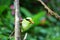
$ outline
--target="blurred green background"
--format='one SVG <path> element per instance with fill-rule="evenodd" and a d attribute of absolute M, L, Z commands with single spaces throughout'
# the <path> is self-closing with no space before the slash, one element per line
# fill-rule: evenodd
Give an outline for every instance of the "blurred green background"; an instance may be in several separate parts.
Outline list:
<path fill-rule="evenodd" d="M 20 7 L 20 12 L 22 17 L 19 19 L 29 17 L 32 17 L 34 22 L 35 22 L 33 26 L 28 30 L 27 31 L 28 35 L 26 39 L 27 40 L 60 40 L 60 20 L 55 18 L 55 17 L 50 15 L 48 12 L 38 0 L 20 0 L 19 3 L 20 1 L 19 5 L 20 5 L 19 9 Z M 12 0 L 7 0 L 9 1 L 5 0 L 0 0 L 0 40 L 14 40 L 14 35 L 13 33 L 11 37 L 9 37 L 12 32 L 14 29 L 14 12 L 15 14 L 14 6 L 14 1 Z M 55 12 L 57 12 L 60 16 L 60 0 L 41 0 L 45 3 L 46 3 L 47 6 Z M 23 35 L 24 37 L 25 32 L 21 34 Z"/>

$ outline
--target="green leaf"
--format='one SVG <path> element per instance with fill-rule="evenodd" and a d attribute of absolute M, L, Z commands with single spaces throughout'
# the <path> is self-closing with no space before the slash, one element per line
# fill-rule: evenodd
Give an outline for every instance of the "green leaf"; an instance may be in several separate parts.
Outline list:
<path fill-rule="evenodd" d="M 46 11 L 41 11 L 39 12 L 31 18 L 33 19 L 35 25 L 37 25 L 42 21 L 40 20 L 46 16 Z"/>
<path fill-rule="evenodd" d="M 50 16 L 48 16 L 48 19 L 52 22 L 57 22 L 57 21 L 54 17 Z"/>
<path fill-rule="evenodd" d="M 8 8 L 12 2 L 12 0 L 7 0 L 9 1 L 5 0 L 0 0 L 0 14 L 1 16 L 2 12 Z"/>
<path fill-rule="evenodd" d="M 8 0 L 0 0 L 0 6 L 3 5 L 10 5 L 11 1 L 11 0 L 6 1 Z"/>
<path fill-rule="evenodd" d="M 1 15 L 3 11 L 7 9 L 8 7 L 4 5 L 0 6 L 0 15 Z"/>
<path fill-rule="evenodd" d="M 3 35 L 0 35 L 0 40 L 8 40 L 8 37 Z"/>
<path fill-rule="evenodd" d="M 27 17 L 31 17 L 32 15 L 26 8 L 22 7 L 20 7 L 20 11 Z"/>

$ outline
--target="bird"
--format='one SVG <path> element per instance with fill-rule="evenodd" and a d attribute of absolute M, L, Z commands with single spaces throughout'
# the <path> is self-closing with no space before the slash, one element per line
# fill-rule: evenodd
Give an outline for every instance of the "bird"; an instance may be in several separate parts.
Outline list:
<path fill-rule="evenodd" d="M 26 31 L 30 28 L 33 23 L 34 25 L 34 23 L 31 17 L 26 17 L 28 18 L 24 18 L 21 23 L 22 28 L 21 26 L 21 32 L 25 32 Z"/>

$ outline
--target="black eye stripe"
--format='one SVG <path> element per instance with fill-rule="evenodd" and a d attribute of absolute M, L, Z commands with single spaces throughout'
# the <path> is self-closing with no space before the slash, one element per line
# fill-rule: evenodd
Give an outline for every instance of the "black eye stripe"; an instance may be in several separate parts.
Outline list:
<path fill-rule="evenodd" d="M 30 19 L 25 19 L 30 22 L 31 22 Z"/>
<path fill-rule="evenodd" d="M 29 21 L 31 20 L 27 19 L 25 20 Z"/>

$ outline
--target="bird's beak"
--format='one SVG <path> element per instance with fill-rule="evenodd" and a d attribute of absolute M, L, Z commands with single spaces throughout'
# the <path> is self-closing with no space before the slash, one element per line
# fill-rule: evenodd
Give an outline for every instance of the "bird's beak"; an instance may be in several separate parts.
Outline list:
<path fill-rule="evenodd" d="M 31 18 L 30 22 L 33 24 L 34 24 L 33 20 Z"/>

